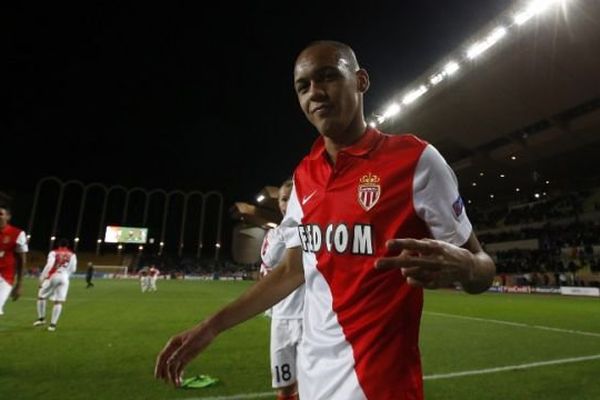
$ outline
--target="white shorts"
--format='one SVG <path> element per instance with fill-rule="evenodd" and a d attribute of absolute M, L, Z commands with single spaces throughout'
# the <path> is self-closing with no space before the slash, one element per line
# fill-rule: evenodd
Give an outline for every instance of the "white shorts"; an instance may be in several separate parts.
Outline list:
<path fill-rule="evenodd" d="M 5 303 L 10 295 L 13 287 L 1 276 L 0 277 L 0 314 L 4 313 L 3 312 L 3 307 Z"/>
<path fill-rule="evenodd" d="M 293 385 L 297 380 L 296 362 L 297 358 L 297 348 L 300 342 L 302 334 L 302 319 L 272 319 L 271 324 L 270 352 L 272 381 L 272 388 L 279 388 Z"/>
<path fill-rule="evenodd" d="M 38 297 L 41 298 L 46 299 L 49 297 L 51 301 L 58 301 L 62 302 L 66 301 L 69 285 L 69 279 L 67 273 L 56 273 L 49 279 L 44 280 L 41 287 L 38 292 Z"/>

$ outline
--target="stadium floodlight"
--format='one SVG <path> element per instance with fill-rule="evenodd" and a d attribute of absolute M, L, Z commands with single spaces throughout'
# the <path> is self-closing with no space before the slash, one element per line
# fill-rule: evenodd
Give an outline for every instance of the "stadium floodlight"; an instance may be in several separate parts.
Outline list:
<path fill-rule="evenodd" d="M 480 176 L 484 176 L 484 172 L 480 172 L 479 176 L 480 174 Z"/>
<path fill-rule="evenodd" d="M 540 194 L 539 193 L 535 193 L 534 196 L 536 199 L 539 198 L 540 198 Z"/>
<path fill-rule="evenodd" d="M 218 250 L 221 246 L 221 244 L 220 243 L 216 243 L 215 246 Z"/>
<path fill-rule="evenodd" d="M 400 106 L 396 103 L 392 103 L 386 110 L 383 115 L 384 118 L 389 118 L 399 113 L 400 109 Z"/>
<path fill-rule="evenodd" d="M 551 181 L 547 180 L 545 181 L 546 185 L 549 185 L 551 183 L 549 182 Z"/>
<path fill-rule="evenodd" d="M 75 237 L 77 238 L 74 238 L 74 242 L 77 242 L 75 243 L 79 242 L 80 238 L 79 237 Z"/>
<path fill-rule="evenodd" d="M 467 54 L 467 58 L 474 59 L 487 50 L 505 36 L 507 32 L 506 28 L 501 26 L 493 30 L 483 41 L 477 42 L 468 49 Z"/>
<path fill-rule="evenodd" d="M 256 201 L 260 203 L 261 202 L 265 199 L 265 196 L 263 194 L 259 194 L 261 195 L 257 196 Z"/>
<path fill-rule="evenodd" d="M 490 198 L 493 199 L 494 198 L 494 194 L 490 194 Z"/>
<path fill-rule="evenodd" d="M 514 22 L 518 25 L 522 25 L 534 16 L 541 13 L 554 3 L 560 2 L 557 0 L 534 0 L 523 10 L 517 13 L 514 17 Z"/>
<path fill-rule="evenodd" d="M 431 76 L 430 81 L 430 83 L 434 86 L 440 83 L 444 78 L 444 73 L 442 72 Z"/>
<path fill-rule="evenodd" d="M 453 61 L 449 62 L 444 66 L 443 72 L 447 75 L 449 76 L 455 73 L 460 67 L 458 63 Z"/>
<path fill-rule="evenodd" d="M 101 239 L 97 239 L 97 243 L 99 244 L 103 242 L 102 241 Z"/>
<path fill-rule="evenodd" d="M 124 247 L 122 246 L 124 245 L 120 244 L 116 247 L 120 250 Z"/>
<path fill-rule="evenodd" d="M 517 187 L 515 190 L 517 191 L 515 192 L 520 192 L 520 188 Z"/>
<path fill-rule="evenodd" d="M 516 160 L 517 157 L 513 155 L 511 156 L 511 160 Z"/>
<path fill-rule="evenodd" d="M 161 241 L 160 244 L 161 248 L 162 247 L 164 246 L 164 242 Z"/>
<path fill-rule="evenodd" d="M 141 245 L 139 247 L 138 245 L 138 250 L 141 251 L 142 251 L 144 247 Z"/>
<path fill-rule="evenodd" d="M 27 235 L 26 237 L 28 241 L 31 239 L 31 235 Z"/>
<path fill-rule="evenodd" d="M 505 178 L 505 175 L 503 174 L 498 175 L 501 177 L 499 178 Z"/>
<path fill-rule="evenodd" d="M 379 116 L 377 117 L 377 121 L 379 124 L 383 124 L 381 123 L 385 122 L 386 118 L 383 116 Z"/>
<path fill-rule="evenodd" d="M 51 236 L 50 240 L 52 241 L 56 240 L 56 237 L 55 236 Z"/>
<path fill-rule="evenodd" d="M 377 127 L 377 123 L 375 121 L 371 121 L 367 124 L 372 128 L 376 128 Z"/>
<path fill-rule="evenodd" d="M 474 187 L 478 185 L 477 184 L 476 182 L 472 182 L 472 186 Z"/>
<path fill-rule="evenodd" d="M 402 103 L 406 105 L 411 103 L 413 102 L 429 90 L 427 88 L 425 85 L 421 85 L 419 88 L 414 90 L 410 92 L 405 95 L 402 101 Z"/>

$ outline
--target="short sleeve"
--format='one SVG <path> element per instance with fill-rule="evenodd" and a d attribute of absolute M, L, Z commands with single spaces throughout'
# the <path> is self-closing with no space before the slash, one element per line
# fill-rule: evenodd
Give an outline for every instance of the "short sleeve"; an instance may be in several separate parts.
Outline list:
<path fill-rule="evenodd" d="M 282 235 L 284 239 L 286 248 L 300 247 L 300 238 L 297 229 L 301 222 L 303 213 L 297 196 L 295 184 L 292 189 L 288 203 L 286 215 L 284 217 L 279 227 Z"/>
<path fill-rule="evenodd" d="M 458 246 L 463 245 L 468 239 L 472 230 L 472 226 L 466 214 L 466 210 L 458 189 L 458 181 L 453 171 L 439 152 L 433 146 L 428 145 L 421 155 L 416 168 L 413 183 L 413 202 L 417 215 L 426 223 L 435 239 L 451 243 Z"/>
<path fill-rule="evenodd" d="M 28 251 L 27 237 L 24 231 L 21 231 L 18 236 L 16 240 L 16 244 L 15 251 L 17 253 L 27 253 Z"/>

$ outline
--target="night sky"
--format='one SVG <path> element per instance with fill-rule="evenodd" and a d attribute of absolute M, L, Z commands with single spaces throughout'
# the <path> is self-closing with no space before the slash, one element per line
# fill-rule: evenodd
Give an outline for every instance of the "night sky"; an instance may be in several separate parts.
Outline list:
<path fill-rule="evenodd" d="M 263 185 L 280 183 L 308 151 L 317 133 L 305 120 L 296 101 L 292 83 L 293 59 L 310 40 L 335 39 L 351 44 L 371 78 L 371 88 L 366 98 L 366 115 L 381 107 L 396 93 L 512 4 L 509 0 L 422 1 L 316 2 L 252 1 L 247 4 L 224 2 L 190 2 L 185 6 L 146 3 L 135 6 L 98 4 L 23 6 L 4 13 L 9 72 L 5 76 L 9 108 L 2 127 L 3 167 L 1 188 L 17 199 L 32 193 L 37 181 L 45 176 L 150 188 L 223 191 L 227 207 L 235 201 L 251 201 Z"/>

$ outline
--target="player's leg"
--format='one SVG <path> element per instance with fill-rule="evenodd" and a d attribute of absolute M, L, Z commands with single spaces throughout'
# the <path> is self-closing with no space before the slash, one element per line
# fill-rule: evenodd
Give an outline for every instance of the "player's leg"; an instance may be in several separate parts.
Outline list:
<path fill-rule="evenodd" d="M 69 287 L 69 279 L 65 274 L 61 274 L 55 277 L 56 281 L 53 294 L 51 298 L 54 302 L 52 313 L 51 322 L 48 328 L 49 331 L 56 331 L 56 326 L 62 312 L 63 305 L 66 300 Z"/>
<path fill-rule="evenodd" d="M 156 283 L 157 279 L 158 278 L 152 277 L 151 280 L 151 287 L 152 291 L 156 291 L 157 289 Z"/>
<path fill-rule="evenodd" d="M 12 285 L 11 285 L 0 276 L 0 315 L 4 315 L 3 308 L 12 290 Z"/>
<path fill-rule="evenodd" d="M 37 306 L 37 310 L 38 320 L 34 321 L 33 326 L 40 326 L 45 324 L 46 306 L 46 300 L 52 292 L 52 285 L 50 279 L 45 279 L 42 283 L 38 291 Z"/>
<path fill-rule="evenodd" d="M 290 320 L 273 319 L 271 323 L 271 336 L 270 347 L 272 382 L 272 387 L 277 390 L 277 400 L 298 400 L 297 392 L 296 355 L 296 347 L 293 339 L 290 335 Z"/>

